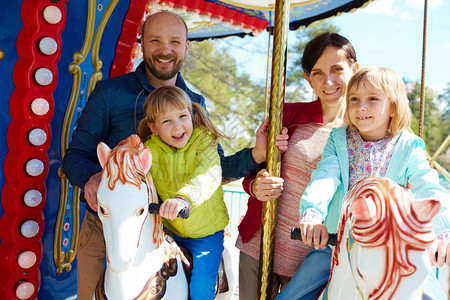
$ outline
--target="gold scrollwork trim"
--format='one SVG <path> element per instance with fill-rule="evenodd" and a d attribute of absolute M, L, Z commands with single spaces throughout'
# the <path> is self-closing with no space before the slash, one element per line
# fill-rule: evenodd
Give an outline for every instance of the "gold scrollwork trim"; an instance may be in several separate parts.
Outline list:
<path fill-rule="evenodd" d="M 103 34 L 105 28 L 108 21 L 118 2 L 118 0 L 111 0 L 108 5 L 100 21 L 93 40 L 92 51 L 92 61 L 94 68 L 96 71 L 100 70 L 102 66 L 102 62 L 99 58 L 99 52 L 100 44 Z"/>
<path fill-rule="evenodd" d="M 80 89 L 81 77 L 81 70 L 78 63 L 73 62 L 69 66 L 69 71 L 73 76 L 73 80 L 72 89 L 68 104 L 64 118 L 63 123 L 63 127 L 61 133 L 61 141 L 60 143 L 61 157 L 64 158 L 66 149 L 68 148 L 69 135 L 70 131 L 70 127 L 76 106 L 79 93 Z"/>
<path fill-rule="evenodd" d="M 74 53 L 73 58 L 74 62 L 79 65 L 80 64 L 85 60 L 90 50 L 92 43 L 92 38 L 94 34 L 95 25 L 96 5 L 96 1 L 94 0 L 89 0 L 88 5 L 88 14 L 87 21 L 85 38 L 83 44 L 83 45 L 80 51 Z"/>
<path fill-rule="evenodd" d="M 96 83 L 102 79 L 103 75 L 101 71 L 95 71 L 91 76 L 89 81 L 87 93 L 88 95 L 92 92 L 95 87 Z"/>
<path fill-rule="evenodd" d="M 72 237 L 70 249 L 66 253 L 61 250 L 62 235 L 64 223 L 64 216 L 67 202 L 66 202 L 68 190 L 68 181 L 62 172 L 61 166 L 58 171 L 58 174 L 61 178 L 61 185 L 60 204 L 58 212 L 58 216 L 55 228 L 54 253 L 54 261 L 57 268 L 56 272 L 59 276 L 64 271 L 69 272 L 73 268 L 71 264 L 75 258 L 77 244 L 79 233 L 79 200 L 80 189 L 77 187 L 74 188 L 72 205 L 73 219 Z"/>
<path fill-rule="evenodd" d="M 68 69 L 73 76 L 73 81 L 71 94 L 64 118 L 61 135 L 60 149 L 63 160 L 68 144 L 70 132 L 70 128 L 77 103 L 80 90 L 81 78 L 81 71 L 80 64 L 84 62 L 92 46 L 92 61 L 95 71 L 90 78 L 86 95 L 86 99 L 95 87 L 96 82 L 102 79 L 102 74 L 100 70 L 102 66 L 102 62 L 99 58 L 99 48 L 102 35 L 109 19 L 119 0 L 114 0 L 109 3 L 99 23 L 97 31 L 95 30 L 96 0 L 89 0 L 88 9 L 88 14 L 85 37 L 81 50 L 74 53 L 73 60 Z M 72 197 L 72 213 L 73 220 L 72 237 L 70 249 L 66 252 L 62 251 L 61 244 L 64 220 L 64 216 L 67 202 L 68 190 L 68 180 L 63 173 L 61 166 L 58 171 L 58 174 L 61 179 L 61 184 L 60 201 L 54 240 L 54 261 L 57 268 L 57 275 L 62 274 L 63 270 L 70 271 L 72 267 L 72 263 L 76 255 L 80 223 L 79 202 L 80 189 L 75 186 Z"/>

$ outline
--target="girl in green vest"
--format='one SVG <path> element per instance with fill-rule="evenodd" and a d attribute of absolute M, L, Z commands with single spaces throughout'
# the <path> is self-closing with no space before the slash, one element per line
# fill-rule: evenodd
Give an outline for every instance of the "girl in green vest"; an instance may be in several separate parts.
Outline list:
<path fill-rule="evenodd" d="M 152 165 L 150 170 L 155 186 L 160 198 L 163 202 L 160 211 L 165 228 L 171 231 L 175 240 L 187 247 L 191 251 L 193 258 L 193 267 L 191 281 L 189 286 L 191 299 L 213 299 L 215 295 L 215 284 L 223 249 L 224 229 L 229 220 L 227 208 L 223 200 L 221 161 L 217 151 L 218 138 L 228 138 L 213 125 L 204 109 L 196 103 L 192 103 L 188 95 L 178 87 L 172 86 L 166 86 L 154 90 L 147 98 L 144 104 L 144 110 L 146 117 L 139 124 L 138 133 L 145 145 L 150 148 L 152 155 Z M 182 208 L 190 208 L 190 215 L 188 219 L 175 218 Z"/>

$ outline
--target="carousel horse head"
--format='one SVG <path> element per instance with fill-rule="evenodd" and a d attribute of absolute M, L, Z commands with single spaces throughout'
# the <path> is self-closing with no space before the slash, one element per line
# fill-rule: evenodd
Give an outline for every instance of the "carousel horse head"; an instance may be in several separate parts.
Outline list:
<path fill-rule="evenodd" d="M 390 179 L 378 177 L 369 177 L 356 184 L 345 197 L 338 228 L 338 243 L 333 252 L 333 257 L 330 280 L 324 292 L 332 295 L 340 287 L 354 290 L 350 292 L 341 292 L 344 299 L 421 299 L 425 280 L 431 269 L 430 260 L 426 248 L 434 242 L 435 236 L 432 230 L 432 218 L 440 209 L 439 201 L 431 199 L 414 199 L 413 195 L 406 189 L 400 186 Z"/>
<path fill-rule="evenodd" d="M 98 143 L 97 152 L 100 163 L 103 168 L 101 181 L 98 191 L 98 214 L 103 226 L 104 235 L 107 246 L 107 262 L 112 269 L 119 272 L 129 267 L 135 257 L 136 251 L 140 243 L 144 222 L 151 221 L 154 228 L 153 241 L 156 244 L 161 242 L 162 232 L 160 217 L 148 215 L 149 202 L 157 202 L 157 196 L 149 170 L 151 165 L 152 159 L 151 153 L 148 147 L 144 147 L 141 141 L 137 135 L 132 135 L 119 143 L 116 148 L 110 149 L 105 143 Z"/>

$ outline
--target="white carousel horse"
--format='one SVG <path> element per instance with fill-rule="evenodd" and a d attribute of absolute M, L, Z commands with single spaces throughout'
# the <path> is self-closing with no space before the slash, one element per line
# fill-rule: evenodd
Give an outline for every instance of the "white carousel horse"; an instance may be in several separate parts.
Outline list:
<path fill-rule="evenodd" d="M 98 191 L 98 213 L 103 225 L 103 229 L 107 251 L 107 264 L 104 276 L 100 280 L 93 299 L 188 299 L 188 285 L 177 249 L 165 240 L 160 216 L 148 214 L 149 202 L 158 203 L 156 191 L 149 171 L 152 159 L 150 150 L 142 144 L 140 140 L 136 135 L 132 135 L 112 150 L 105 144 L 99 143 L 97 150 L 100 163 L 103 167 L 102 178 Z"/>
<path fill-rule="evenodd" d="M 102 222 L 107 252 L 107 266 L 104 275 L 97 286 L 94 299 L 134 299 L 138 300 L 151 299 L 188 299 L 188 285 L 181 261 L 179 248 L 169 236 L 164 237 L 160 215 L 151 215 L 148 211 L 149 203 L 158 203 L 157 194 L 149 171 L 152 158 L 149 148 L 145 147 L 137 135 L 131 135 L 112 150 L 104 143 L 99 143 L 97 150 L 98 158 L 103 169 L 101 182 L 97 193 L 98 201 L 98 214 Z M 231 299 L 236 284 L 231 265 L 231 257 L 226 246 L 223 255 L 222 274 L 226 274 L 226 281 L 220 280 L 219 294 L 216 299 Z"/>
<path fill-rule="evenodd" d="M 422 299 L 425 280 L 431 269 L 430 260 L 426 248 L 435 240 L 431 220 L 440 208 L 440 203 L 432 199 L 415 200 L 410 192 L 389 179 L 377 177 L 369 177 L 356 184 L 345 197 L 339 223 L 337 243 L 333 250 L 331 273 L 328 283 L 318 299 Z"/>
<path fill-rule="evenodd" d="M 224 245 L 224 250 L 222 254 L 222 262 L 219 271 L 218 287 L 215 289 L 218 290 L 217 296 L 214 298 L 217 300 L 225 300 L 230 299 L 233 295 L 237 285 L 237 279 L 234 274 L 238 274 L 238 263 L 233 261 L 233 257 L 238 257 L 238 252 L 234 245 L 235 245 L 236 237 L 233 238 L 230 232 L 225 228 Z"/>

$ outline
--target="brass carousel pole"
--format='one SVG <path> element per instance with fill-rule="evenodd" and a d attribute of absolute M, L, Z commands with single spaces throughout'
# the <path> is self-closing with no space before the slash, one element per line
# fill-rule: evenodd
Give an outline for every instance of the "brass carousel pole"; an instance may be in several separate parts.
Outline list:
<path fill-rule="evenodd" d="M 424 0 L 424 16 L 423 35 L 423 39 L 422 62 L 422 67 L 420 96 L 420 100 L 419 123 L 419 129 L 418 136 L 422 138 L 423 138 L 424 115 L 425 111 L 425 73 L 426 51 L 426 44 L 427 22 L 427 14 L 428 0 Z"/>
<path fill-rule="evenodd" d="M 275 6 L 275 19 L 273 49 L 271 85 L 270 94 L 269 128 L 268 135 L 267 160 L 267 169 L 272 176 L 280 177 L 280 172 L 281 154 L 278 148 L 274 147 L 275 139 L 282 129 L 283 111 L 285 88 L 286 59 L 287 45 L 287 35 L 289 19 L 290 0 L 277 0 Z M 260 262 L 259 275 L 259 300 L 271 299 L 272 293 L 273 263 L 274 242 L 277 206 L 277 200 L 264 202 L 263 207 L 263 214 L 261 240 Z"/>

